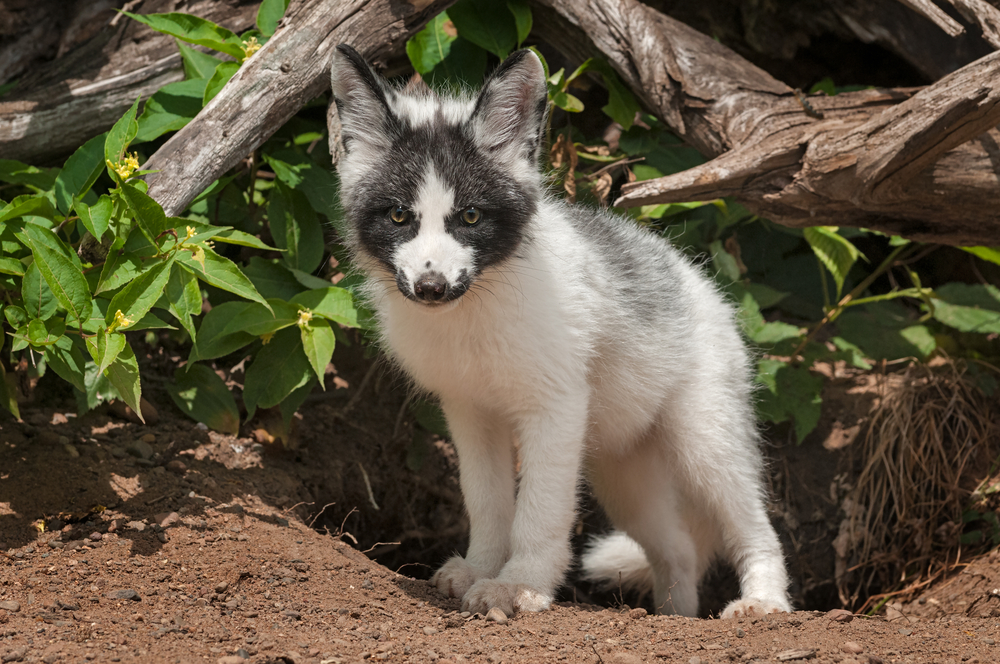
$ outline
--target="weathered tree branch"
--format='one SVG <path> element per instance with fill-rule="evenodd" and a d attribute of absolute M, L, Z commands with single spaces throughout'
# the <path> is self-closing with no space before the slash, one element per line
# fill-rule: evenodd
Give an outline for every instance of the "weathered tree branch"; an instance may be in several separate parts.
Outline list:
<path fill-rule="evenodd" d="M 72 52 L 25 76 L 14 91 L 0 99 L 0 146 L 4 158 L 26 160 L 39 163 L 67 155 L 92 137 L 106 130 L 125 112 L 138 96 L 148 97 L 164 85 L 184 78 L 174 38 L 153 31 L 131 20 L 122 20 L 115 25 L 107 24 L 98 35 Z M 193 0 L 180 5 L 172 0 L 150 0 L 134 8 L 141 13 L 164 11 L 186 11 L 220 23 L 237 32 L 249 29 L 254 23 L 258 2 L 251 0 Z"/>
<path fill-rule="evenodd" d="M 900 0 L 898 1 L 924 16 L 936 24 L 951 37 L 956 37 L 964 32 L 964 27 L 939 8 L 930 0 Z"/>
<path fill-rule="evenodd" d="M 379 61 L 402 49 L 407 39 L 450 3 L 445 0 L 304 0 L 290 6 L 282 25 L 295 28 L 280 28 L 262 49 L 243 65 L 234 77 L 197 117 L 172 137 L 149 159 L 144 168 L 159 171 L 148 176 L 149 192 L 163 207 L 168 215 L 179 214 L 198 193 L 259 146 L 311 99 L 322 93 L 329 85 L 329 66 L 334 48 L 341 43 L 351 43 L 368 61 Z"/>
<path fill-rule="evenodd" d="M 732 195 L 757 213 L 789 226 L 830 225 L 864 226 L 921 240 L 961 244 L 1000 244 L 1000 226 L 993 212 L 1000 203 L 1000 132 L 990 129 L 1000 123 L 999 54 L 987 56 L 913 96 L 916 90 L 875 90 L 811 98 L 811 104 L 825 116 L 821 120 L 810 116 L 790 89 L 717 42 L 633 0 L 537 0 L 539 34 L 575 59 L 603 53 L 648 109 L 666 121 L 683 139 L 714 160 L 696 169 L 659 179 L 626 185 L 618 202 L 625 205 L 687 201 Z"/>

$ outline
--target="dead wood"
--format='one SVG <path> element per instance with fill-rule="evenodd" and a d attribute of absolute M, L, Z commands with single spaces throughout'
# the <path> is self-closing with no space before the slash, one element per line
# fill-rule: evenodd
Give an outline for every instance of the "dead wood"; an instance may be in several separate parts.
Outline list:
<path fill-rule="evenodd" d="M 811 117 L 790 88 L 712 39 L 633 0 L 536 0 L 538 34 L 574 58 L 604 55 L 648 109 L 670 125 L 687 142 L 713 160 L 703 166 L 660 179 L 625 185 L 618 203 L 626 206 L 707 199 L 732 195 L 756 213 L 788 226 L 833 225 L 862 226 L 919 240 L 959 244 L 1000 244 L 1000 226 L 993 211 L 1000 202 L 1000 133 L 993 129 L 1000 121 L 1000 54 L 988 55 L 923 90 L 871 90 L 809 99 L 823 118 Z"/>
<path fill-rule="evenodd" d="M 369 61 L 378 62 L 403 49 L 406 40 L 450 3 L 445 0 L 363 0 L 303 0 L 290 6 L 281 27 L 262 49 L 246 62 L 220 93 L 191 122 L 172 137 L 149 159 L 144 168 L 159 171 L 148 176 L 149 192 L 163 207 L 168 215 L 179 214 L 198 193 L 258 147 L 310 100 L 321 94 L 329 85 L 329 67 L 334 48 L 341 43 L 350 43 Z"/>
<path fill-rule="evenodd" d="M 174 39 L 130 20 L 114 21 L 114 15 L 106 8 L 102 15 L 103 28 L 92 38 L 70 52 L 32 71 L 19 81 L 15 89 L 0 99 L 0 152 L 4 158 L 43 163 L 66 155 L 95 135 L 107 130 L 125 112 L 138 96 L 148 97 L 164 85 L 183 78 L 181 62 Z M 255 0 L 192 0 L 180 4 L 171 0 L 148 0 L 132 5 L 132 10 L 141 13 L 181 11 L 204 17 L 239 33 L 253 26 L 258 4 Z M 13 64 L 38 55 L 37 51 L 18 50 L 18 43 L 5 44 L 2 53 Z M 72 44 L 70 36 L 62 36 L 59 43 Z M 62 10 L 70 13 L 74 8 L 75 4 Z M 93 7 L 80 9 L 83 14 Z"/>

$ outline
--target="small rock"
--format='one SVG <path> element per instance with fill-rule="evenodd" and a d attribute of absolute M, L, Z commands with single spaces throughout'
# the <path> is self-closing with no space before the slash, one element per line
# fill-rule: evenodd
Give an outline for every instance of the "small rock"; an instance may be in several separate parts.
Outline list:
<path fill-rule="evenodd" d="M 227 581 L 223 581 L 215 585 L 214 590 L 218 594 L 225 593 L 229 586 L 229 584 Z"/>
<path fill-rule="evenodd" d="M 165 466 L 167 470 L 177 473 L 184 473 L 186 470 L 186 466 L 183 461 L 175 459 L 168 462 Z"/>
<path fill-rule="evenodd" d="M 94 532 L 89 535 L 89 539 L 92 541 L 100 541 L 103 537 L 102 533 L 98 532 Z"/>
<path fill-rule="evenodd" d="M 738 627 L 735 632 L 736 636 L 739 638 L 744 638 L 745 636 L 745 631 L 741 628 Z"/>
<path fill-rule="evenodd" d="M 633 653 L 621 652 L 617 652 L 611 658 L 612 664 L 642 664 L 642 659 L 637 655 Z M 692 659 L 698 659 L 697 657 Z M 698 663 L 700 664 L 700 659 Z"/>
<path fill-rule="evenodd" d="M 850 611 L 843 609 L 834 609 L 826 613 L 826 618 L 837 622 L 848 623 L 852 621 L 855 615 Z"/>
<path fill-rule="evenodd" d="M 140 437 L 140 441 L 145 443 L 150 444 L 154 443 L 156 439 L 154 434 L 148 433 Z"/>
<path fill-rule="evenodd" d="M 374 589 L 374 585 L 370 579 L 367 578 L 362 581 L 361 586 L 364 590 L 365 589 L 369 590 Z"/>
<path fill-rule="evenodd" d="M 437 629 L 431 626 L 424 626 L 422 629 L 423 633 L 428 636 L 438 633 Z"/>
<path fill-rule="evenodd" d="M 18 662 L 23 660 L 27 654 L 28 648 L 23 646 L 12 650 L 3 655 L 0 659 L 3 663 L 12 662 Z"/>
<path fill-rule="evenodd" d="M 988 644 L 986 645 L 991 645 L 995 644 L 995 640 L 991 638 L 987 637 L 981 639 L 983 643 Z"/>
<path fill-rule="evenodd" d="M 152 458 L 154 454 L 154 451 L 150 445 L 141 439 L 133 442 L 126 450 L 129 454 L 139 459 L 148 460 Z"/>
<path fill-rule="evenodd" d="M 908 636 L 912 634 L 912 630 L 907 628 L 902 628 L 898 630 L 898 633 L 904 636 Z"/>
<path fill-rule="evenodd" d="M 487 621 L 495 622 L 498 624 L 506 624 L 508 620 L 506 614 L 500 609 L 496 607 L 490 608 L 485 617 Z"/>
<path fill-rule="evenodd" d="M 2 601 L 0 604 L 0 609 L 6 610 L 6 611 L 14 613 L 20 611 L 20 606 L 19 602 L 15 601 Z"/>
<path fill-rule="evenodd" d="M 47 546 L 54 549 L 58 549 L 63 547 L 64 545 L 61 541 L 55 540 L 50 540 L 47 544 Z"/>
<path fill-rule="evenodd" d="M 242 648 L 241 648 L 236 651 L 237 655 L 242 658 L 246 660 L 246 659 L 250 659 L 250 655 L 248 651 Z"/>
<path fill-rule="evenodd" d="M 460 616 L 464 618 L 468 618 L 472 616 L 471 612 L 467 611 L 462 611 L 464 612 L 461 612 Z"/>
<path fill-rule="evenodd" d="M 75 446 L 67 442 L 63 444 L 63 446 L 68 455 L 73 458 L 79 458 L 80 454 L 78 450 L 77 450 Z"/>
<path fill-rule="evenodd" d="M 813 649 L 792 649 L 780 652 L 775 655 L 775 658 L 779 661 L 786 661 L 810 659 L 815 657 L 816 651 Z"/>
<path fill-rule="evenodd" d="M 168 539 L 166 533 L 162 532 L 158 532 L 157 535 L 157 539 L 162 543 L 167 543 Z"/>
<path fill-rule="evenodd" d="M 301 614 L 299 612 L 289 609 L 281 611 L 281 615 L 290 618 L 297 620 L 301 618 Z"/>
<path fill-rule="evenodd" d="M 160 513 L 154 516 L 154 521 L 162 528 L 169 527 L 181 519 L 177 512 L 171 512 L 169 513 Z"/>
<path fill-rule="evenodd" d="M 245 664 L 245 660 L 241 657 L 237 655 L 229 655 L 218 658 L 217 664 Z"/>
<path fill-rule="evenodd" d="M 106 598 L 114 600 L 122 600 L 141 601 L 141 598 L 135 590 L 129 589 L 119 589 L 107 593 Z"/>
<path fill-rule="evenodd" d="M 55 425 L 66 424 L 68 423 L 68 419 L 65 414 L 61 413 L 54 413 L 50 421 L 50 424 Z"/>
<path fill-rule="evenodd" d="M 647 616 L 647 611 L 643 608 L 636 608 L 629 611 L 629 618 L 634 620 L 643 618 Z"/>
<path fill-rule="evenodd" d="M 110 449 L 112 456 L 116 458 L 123 458 L 128 455 L 124 448 L 117 446 L 112 446 Z"/>
<path fill-rule="evenodd" d="M 692 657 L 688 660 L 688 664 L 701 664 L 702 660 L 699 657 L 695 656 L 693 657 Z"/>
<path fill-rule="evenodd" d="M 860 654 L 864 652 L 864 648 L 859 644 L 853 641 L 849 641 L 841 645 L 840 648 L 843 652 L 851 654 Z"/>

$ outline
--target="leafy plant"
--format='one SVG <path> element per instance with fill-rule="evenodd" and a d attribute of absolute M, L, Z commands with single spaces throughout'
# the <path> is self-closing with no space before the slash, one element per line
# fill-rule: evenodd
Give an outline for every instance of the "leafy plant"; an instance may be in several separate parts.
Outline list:
<path fill-rule="evenodd" d="M 9 367 L 25 356 L 40 374 L 50 370 L 73 386 L 81 411 L 108 399 L 122 399 L 142 418 L 140 366 L 131 333 L 144 330 L 175 330 L 192 341 L 191 353 L 168 390 L 182 412 L 219 430 L 236 433 L 240 413 L 230 389 L 210 364 L 228 354 L 249 357 L 242 392 L 248 420 L 258 408 L 282 405 L 287 420 L 317 382 L 321 386 L 341 328 L 360 326 L 352 293 L 314 275 L 324 264 L 322 223 L 337 217 L 336 182 L 324 150 L 313 151 L 323 136 L 322 123 L 283 130 L 262 149 L 251 172 L 234 173 L 212 184 L 195 202 L 185 217 L 169 217 L 147 193 L 139 153 L 131 148 L 183 127 L 238 69 L 238 62 L 226 61 L 179 44 L 187 79 L 161 88 L 138 114 L 139 99 L 110 131 L 83 144 L 59 169 L 41 169 L 13 161 L 0 161 L 0 179 L 15 195 L 0 208 L 0 298 Z M 183 42 L 206 46 L 242 62 L 275 31 L 288 0 L 265 0 L 258 13 L 259 30 L 238 36 L 210 22 L 183 14 L 128 15 Z M 9 382 L 0 380 L 0 404 L 18 416 L 17 397 Z"/>

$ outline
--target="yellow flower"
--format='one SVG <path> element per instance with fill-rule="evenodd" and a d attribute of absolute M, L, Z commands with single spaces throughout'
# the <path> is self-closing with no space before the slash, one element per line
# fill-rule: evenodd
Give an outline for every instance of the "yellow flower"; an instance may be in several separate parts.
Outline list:
<path fill-rule="evenodd" d="M 117 310 L 113 321 L 107 331 L 110 333 L 122 328 L 126 328 L 134 323 L 134 321 L 123 314 L 121 310 Z"/>
<path fill-rule="evenodd" d="M 123 161 L 117 163 L 113 163 L 109 160 L 106 162 L 109 168 L 118 174 L 123 180 L 127 180 L 139 167 L 137 152 L 130 155 L 126 153 Z"/>
<path fill-rule="evenodd" d="M 298 310 L 298 319 L 296 324 L 301 328 L 306 327 L 309 321 L 313 318 L 313 314 L 309 310 L 305 309 L 306 310 Z"/>
<path fill-rule="evenodd" d="M 186 226 L 186 234 L 185 238 L 181 242 L 182 244 L 191 238 L 196 234 L 196 229 L 190 226 Z"/>
<path fill-rule="evenodd" d="M 255 36 L 251 36 L 249 39 L 242 42 L 242 49 L 244 53 L 244 62 L 248 59 L 261 48 L 261 44 L 257 40 Z"/>
<path fill-rule="evenodd" d="M 267 345 L 271 341 L 274 336 L 275 332 L 269 332 L 261 335 L 262 344 Z"/>

